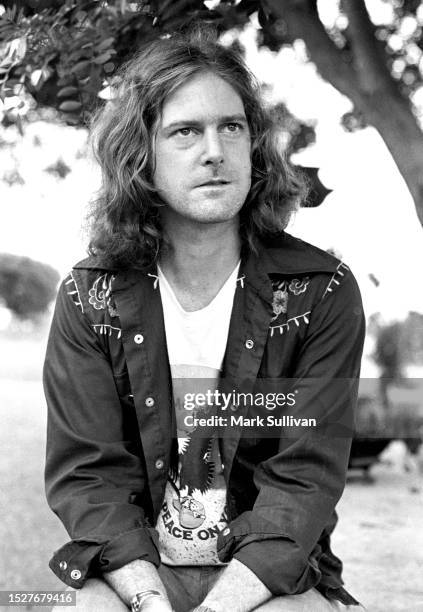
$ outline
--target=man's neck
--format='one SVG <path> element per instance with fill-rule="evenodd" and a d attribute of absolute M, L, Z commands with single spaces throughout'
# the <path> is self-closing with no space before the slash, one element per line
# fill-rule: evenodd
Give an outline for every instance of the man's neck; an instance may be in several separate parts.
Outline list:
<path fill-rule="evenodd" d="M 230 222 L 215 224 L 203 224 L 196 226 L 192 224 L 170 224 L 166 231 L 166 236 L 169 246 L 164 248 L 161 254 L 159 263 L 178 300 L 183 308 L 189 311 L 197 310 L 206 306 L 217 294 L 234 269 L 240 257 L 240 243 L 238 220 L 236 219 Z"/>

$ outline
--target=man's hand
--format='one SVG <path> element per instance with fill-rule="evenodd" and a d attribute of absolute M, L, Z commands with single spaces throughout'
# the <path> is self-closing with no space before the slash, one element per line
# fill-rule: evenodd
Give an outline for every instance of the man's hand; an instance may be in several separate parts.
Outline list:
<path fill-rule="evenodd" d="M 249 612 L 272 597 L 272 593 L 261 581 L 247 566 L 233 558 L 218 580 L 208 594 L 198 609 L 204 611 L 207 607 L 216 612 Z"/>
<path fill-rule="evenodd" d="M 130 607 L 132 600 L 136 594 L 148 591 L 156 591 L 160 595 L 152 595 L 146 598 L 141 607 L 141 612 L 172 612 L 172 608 L 167 596 L 166 589 L 159 575 L 155 566 L 149 562 L 137 559 L 118 569 L 110 572 L 105 572 L 103 575 L 104 580 L 112 587 L 125 603 Z"/>
<path fill-rule="evenodd" d="M 168 600 L 158 596 L 150 596 L 145 602 L 142 606 L 140 612 L 174 612 L 169 601 Z"/>

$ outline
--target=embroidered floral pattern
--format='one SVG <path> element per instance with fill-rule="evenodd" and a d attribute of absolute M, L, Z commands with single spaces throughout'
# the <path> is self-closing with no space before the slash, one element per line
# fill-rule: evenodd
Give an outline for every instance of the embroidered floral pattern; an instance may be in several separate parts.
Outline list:
<path fill-rule="evenodd" d="M 277 290 L 273 294 L 273 298 L 272 305 L 274 316 L 271 321 L 277 320 L 275 319 L 282 313 L 286 313 L 287 311 L 288 294 L 287 291 Z"/>
<path fill-rule="evenodd" d="M 277 281 L 272 283 L 273 291 L 273 298 L 272 303 L 273 315 L 272 322 L 276 320 L 279 315 L 287 312 L 288 297 L 287 286 L 286 281 Z"/>
<path fill-rule="evenodd" d="M 122 331 L 120 328 L 114 327 L 108 324 L 95 324 L 92 326 L 95 332 L 100 334 L 101 335 L 107 335 L 112 336 L 112 333 L 115 332 L 117 333 L 117 338 L 119 339 L 121 337 Z"/>
<path fill-rule="evenodd" d="M 97 278 L 89 292 L 89 303 L 97 310 L 104 310 L 107 308 L 110 316 L 113 317 L 119 316 L 117 312 L 112 299 L 111 286 L 115 277 L 112 275 L 105 274 Z"/>
<path fill-rule="evenodd" d="M 294 324 L 296 327 L 300 327 L 301 323 L 305 324 L 309 324 L 309 315 L 312 311 L 308 311 L 304 313 L 291 318 L 286 321 L 286 323 L 276 326 L 270 326 L 270 335 L 273 337 L 275 330 L 279 330 L 279 333 L 282 334 L 290 329 L 290 325 Z"/>
<path fill-rule="evenodd" d="M 292 279 L 290 283 L 288 288 L 290 292 L 297 296 L 298 295 L 305 292 L 310 281 L 310 277 L 306 277 L 302 279 Z"/>
<path fill-rule="evenodd" d="M 332 292 L 334 287 L 332 286 L 335 285 L 339 285 L 340 281 L 339 277 L 343 277 L 345 274 L 345 272 L 349 270 L 348 266 L 342 262 L 340 262 L 337 267 L 337 268 L 330 281 L 325 291 L 322 299 L 326 297 L 327 294 Z"/>
<path fill-rule="evenodd" d="M 71 298 L 74 304 L 81 309 L 82 312 L 84 312 L 83 304 L 82 303 L 77 285 L 75 280 L 71 272 L 70 272 L 68 276 L 65 281 L 65 284 L 67 289 L 67 293 Z"/>

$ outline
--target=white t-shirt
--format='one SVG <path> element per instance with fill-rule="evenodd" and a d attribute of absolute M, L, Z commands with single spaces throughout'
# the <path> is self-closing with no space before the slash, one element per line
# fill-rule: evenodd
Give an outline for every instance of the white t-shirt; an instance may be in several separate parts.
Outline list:
<path fill-rule="evenodd" d="M 186 415 L 207 416 L 207 407 L 196 406 L 192 411 L 186 409 L 186 394 L 213 392 L 216 388 L 226 348 L 230 320 L 239 267 L 239 263 L 216 296 L 207 306 L 197 311 L 187 312 L 182 308 L 161 269 L 158 267 L 159 284 L 163 308 L 167 346 L 172 377 L 178 436 L 179 456 L 178 477 L 174 480 L 169 476 L 163 505 L 156 525 L 159 535 L 159 546 L 162 562 L 171 565 L 207 565 L 220 564 L 216 550 L 217 535 L 227 524 L 225 509 L 226 490 L 217 440 L 213 430 L 189 427 L 185 422 Z"/>

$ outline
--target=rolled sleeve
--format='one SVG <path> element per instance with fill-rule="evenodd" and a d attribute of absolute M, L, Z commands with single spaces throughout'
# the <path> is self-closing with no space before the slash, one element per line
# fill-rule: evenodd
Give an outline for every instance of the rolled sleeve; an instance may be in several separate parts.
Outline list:
<path fill-rule="evenodd" d="M 218 546 L 219 557 L 223 562 L 235 558 L 250 568 L 274 595 L 294 594 L 303 592 L 319 583 L 321 576 L 318 564 L 319 550 L 318 542 L 327 525 L 332 521 L 335 507 L 344 489 L 352 436 L 359 375 L 365 329 L 365 322 L 360 293 L 356 282 L 351 272 L 347 272 L 335 283 L 336 289 L 325 294 L 313 309 L 306 337 L 301 347 L 294 370 L 292 385 L 296 392 L 297 402 L 289 412 L 296 418 L 316 418 L 317 427 L 300 427 L 293 433 L 283 428 L 278 443 L 278 452 L 258 465 L 253 476 L 258 492 L 253 508 L 234 519 L 219 537 Z"/>
<path fill-rule="evenodd" d="M 50 506 L 62 521 L 72 540 L 55 553 L 50 563 L 51 569 L 67 584 L 76 588 L 81 588 L 87 578 L 102 571 L 116 569 L 137 558 L 148 560 L 158 566 L 159 560 L 155 531 L 149 525 L 144 506 L 149 501 L 145 465 L 135 415 L 122 410 L 110 362 L 85 314 L 70 298 L 63 282 L 59 292 L 50 332 L 44 369 L 44 386 L 48 409 L 46 469 L 45 474 L 47 499 Z"/>
<path fill-rule="evenodd" d="M 155 530 L 147 527 L 143 527 L 126 532 L 110 540 L 106 543 L 84 540 L 70 541 L 54 553 L 49 565 L 53 572 L 64 582 L 74 588 L 81 588 L 85 582 L 90 576 L 102 571 L 111 571 L 119 568 L 135 559 L 147 560 L 158 567 L 160 563 L 157 547 L 157 534 Z"/>

